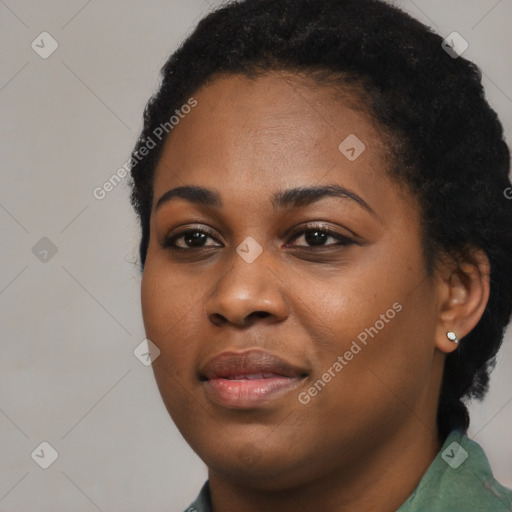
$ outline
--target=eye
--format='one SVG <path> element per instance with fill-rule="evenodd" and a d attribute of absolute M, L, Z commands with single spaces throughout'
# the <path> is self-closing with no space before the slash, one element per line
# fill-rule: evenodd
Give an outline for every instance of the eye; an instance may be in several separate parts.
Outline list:
<path fill-rule="evenodd" d="M 355 243 L 353 240 L 331 229 L 327 226 L 322 224 L 316 225 L 312 225 L 310 224 L 293 235 L 291 240 L 296 240 L 302 237 L 306 243 L 311 245 L 300 245 L 297 247 L 305 248 L 322 247 L 345 246 L 351 245 Z M 326 241 L 330 238 L 336 240 L 338 243 L 331 243 L 327 244 Z M 292 244 L 292 246 L 297 246 L 296 244 Z"/>
<path fill-rule="evenodd" d="M 163 247 L 176 251 L 189 251 L 195 249 L 200 249 L 210 247 L 217 247 L 211 244 L 207 245 L 203 244 L 209 239 L 214 239 L 212 232 L 202 227 L 198 227 L 196 228 L 190 228 L 174 234 L 166 238 L 163 244 Z M 182 240 L 183 243 L 177 244 L 178 240 Z"/>
<path fill-rule="evenodd" d="M 305 242 L 310 245 L 290 244 L 293 246 L 310 249 L 316 247 L 325 247 L 348 246 L 357 242 L 331 229 L 327 225 L 320 224 L 318 225 L 309 225 L 293 234 L 291 240 L 296 240 L 303 236 Z M 207 244 L 208 239 L 215 240 L 213 233 L 209 230 L 202 227 L 190 227 L 166 238 L 162 247 L 178 252 L 188 252 L 197 249 L 203 249 L 211 247 L 221 247 L 213 243 Z M 326 243 L 329 238 L 333 239 L 337 242 L 328 244 Z"/>

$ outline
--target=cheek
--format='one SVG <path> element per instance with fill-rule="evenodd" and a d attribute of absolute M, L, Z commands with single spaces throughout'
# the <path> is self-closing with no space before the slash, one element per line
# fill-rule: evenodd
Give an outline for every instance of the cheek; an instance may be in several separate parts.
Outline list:
<path fill-rule="evenodd" d="M 193 372 L 194 364 L 194 350 L 197 343 L 196 327 L 200 311 L 199 292 L 194 290 L 189 286 L 183 286 L 183 280 L 164 266 L 155 264 L 155 260 L 148 257 L 141 283 L 141 302 L 143 319 L 146 335 L 160 350 L 160 356 L 154 361 L 153 366 L 158 385 L 164 384 L 165 394 L 173 395 L 175 390 L 179 389 L 184 375 Z"/>
<path fill-rule="evenodd" d="M 328 351 L 322 353 L 322 372 L 315 375 L 314 383 L 318 379 L 331 381 L 324 387 L 319 382 L 318 404 L 333 422 L 350 416 L 353 422 L 368 429 L 368 435 L 379 425 L 383 428 L 393 422 L 393 418 L 403 418 L 416 408 L 418 401 L 429 385 L 434 351 L 432 325 L 429 316 L 432 310 L 425 299 L 429 290 L 418 290 L 414 297 L 400 297 L 400 301 L 393 302 L 393 298 L 400 296 L 392 293 L 383 300 L 368 301 L 363 318 L 357 315 L 356 310 L 360 305 L 355 306 L 354 314 L 350 315 L 350 308 L 339 315 L 338 336 L 333 339 Z M 325 373 L 335 374 L 333 378 Z"/>
<path fill-rule="evenodd" d="M 174 335 L 176 328 L 189 322 L 197 313 L 197 308 L 199 304 L 200 290 L 194 289 L 194 280 L 186 281 L 179 272 L 173 272 L 168 265 L 159 263 L 158 258 L 148 258 L 141 281 L 141 301 L 143 320 L 147 335 L 165 344 L 168 337 Z"/>
<path fill-rule="evenodd" d="M 316 363 L 313 384 L 318 379 L 329 382 L 324 386 L 320 381 L 317 386 L 321 397 L 317 405 L 332 400 L 333 407 L 327 407 L 334 415 L 343 413 L 334 405 L 341 402 L 356 415 L 372 409 L 376 410 L 384 403 L 390 406 L 400 398 L 408 401 L 418 394 L 427 381 L 433 354 L 433 328 L 435 317 L 435 302 L 430 284 L 423 278 L 421 262 L 397 265 L 395 260 L 388 263 L 365 267 L 361 272 L 344 275 L 341 271 L 338 277 L 322 283 L 306 281 L 304 288 L 307 292 L 307 297 L 303 297 L 303 303 L 311 307 L 305 309 L 303 327 L 315 342 L 312 346 Z M 362 402 L 368 406 L 361 408 Z"/>
<path fill-rule="evenodd" d="M 164 267 L 156 265 L 155 260 L 148 257 L 141 284 L 141 304 L 146 336 L 160 349 L 160 355 L 153 361 L 152 366 L 156 382 L 165 405 L 171 417 L 179 426 L 187 418 L 191 417 L 192 411 L 197 414 L 189 387 L 185 383 L 194 377 L 194 344 L 198 342 L 193 325 L 193 320 L 197 314 L 198 303 L 197 296 L 175 279 L 169 270 L 161 271 Z"/>
<path fill-rule="evenodd" d="M 295 286 L 290 296 L 300 298 L 294 302 L 294 312 L 304 328 L 315 342 L 318 354 L 330 357 L 340 355 L 349 349 L 353 340 L 359 340 L 362 347 L 366 339 L 371 339 L 372 334 L 389 331 L 389 326 L 399 315 L 400 304 L 393 305 L 403 298 L 402 287 L 403 281 L 399 279 L 389 280 L 385 277 L 387 272 L 382 273 L 383 265 L 361 265 L 359 267 L 335 269 L 327 279 L 318 279 L 318 276 L 303 274 L 300 286 Z M 294 286 L 289 282 L 289 289 Z"/>

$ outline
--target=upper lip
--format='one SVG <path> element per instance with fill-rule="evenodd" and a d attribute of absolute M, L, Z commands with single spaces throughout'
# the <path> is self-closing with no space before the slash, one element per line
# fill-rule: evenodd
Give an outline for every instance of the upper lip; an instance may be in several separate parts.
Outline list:
<path fill-rule="evenodd" d="M 200 369 L 200 375 L 203 379 L 226 378 L 238 376 L 265 373 L 272 373 L 287 377 L 302 377 L 307 374 L 304 370 L 268 352 L 256 350 L 242 352 L 226 351 L 208 360 Z"/>

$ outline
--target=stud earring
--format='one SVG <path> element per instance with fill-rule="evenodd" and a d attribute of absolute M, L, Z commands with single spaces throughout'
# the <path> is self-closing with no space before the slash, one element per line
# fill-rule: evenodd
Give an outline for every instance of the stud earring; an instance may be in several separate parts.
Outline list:
<path fill-rule="evenodd" d="M 457 344 L 458 344 L 458 340 L 459 342 L 457 335 L 452 331 L 450 331 L 446 333 L 447 338 L 451 341 Z"/>

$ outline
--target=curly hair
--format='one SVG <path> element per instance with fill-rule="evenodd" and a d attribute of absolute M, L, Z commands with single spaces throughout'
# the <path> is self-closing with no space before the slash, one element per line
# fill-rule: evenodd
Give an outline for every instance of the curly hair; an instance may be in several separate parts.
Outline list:
<path fill-rule="evenodd" d="M 438 434 L 443 440 L 454 427 L 467 432 L 469 414 L 463 399 L 484 397 L 512 309 L 512 201 L 505 199 L 504 192 L 509 186 L 509 152 L 498 117 L 485 99 L 480 70 L 475 64 L 461 57 L 455 58 L 442 48 L 443 38 L 398 8 L 380 0 L 234 0 L 205 16 L 162 68 L 160 88 L 145 106 L 143 129 L 132 153 L 131 178 L 131 201 L 141 225 L 140 262 L 143 271 L 148 247 L 154 174 L 166 137 L 153 137 L 169 118 L 196 91 L 222 74 L 241 74 L 254 78 L 268 72 L 291 71 L 323 85 L 336 86 L 341 93 L 355 90 L 382 133 L 390 151 L 392 163 L 386 172 L 415 196 L 422 211 L 422 240 L 427 272 L 430 277 L 443 253 L 452 255 L 460 261 L 471 259 L 473 248 L 484 250 L 490 262 L 490 295 L 484 314 L 456 351 L 446 356 L 437 415 Z M 149 139 L 155 147 L 142 153 Z"/>

